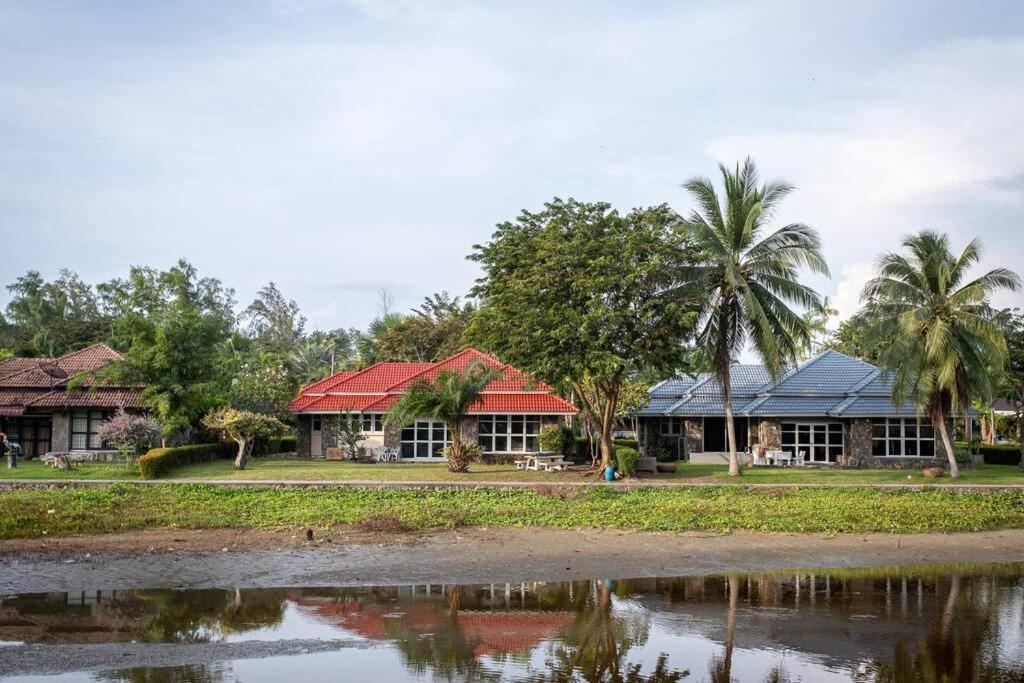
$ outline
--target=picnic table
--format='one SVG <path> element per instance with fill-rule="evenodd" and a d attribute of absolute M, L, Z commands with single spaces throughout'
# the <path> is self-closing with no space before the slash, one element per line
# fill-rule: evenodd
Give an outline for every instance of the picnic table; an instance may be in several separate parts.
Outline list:
<path fill-rule="evenodd" d="M 564 459 L 561 455 L 549 452 L 539 452 L 541 453 L 527 454 L 524 459 L 515 461 L 516 468 L 519 469 L 539 471 L 557 471 L 564 470 L 570 463 Z"/>

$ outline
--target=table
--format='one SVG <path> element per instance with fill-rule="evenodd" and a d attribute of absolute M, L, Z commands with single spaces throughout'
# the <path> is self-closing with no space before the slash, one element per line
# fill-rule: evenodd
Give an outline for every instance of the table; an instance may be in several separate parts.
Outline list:
<path fill-rule="evenodd" d="M 793 458 L 792 454 L 786 451 L 770 451 L 766 454 L 773 464 L 781 464 L 785 466 L 792 464 Z"/>
<path fill-rule="evenodd" d="M 516 466 L 525 469 L 538 471 L 542 469 L 550 471 L 554 469 L 561 470 L 568 464 L 559 454 L 543 453 L 528 454 L 523 461 L 518 461 Z"/>

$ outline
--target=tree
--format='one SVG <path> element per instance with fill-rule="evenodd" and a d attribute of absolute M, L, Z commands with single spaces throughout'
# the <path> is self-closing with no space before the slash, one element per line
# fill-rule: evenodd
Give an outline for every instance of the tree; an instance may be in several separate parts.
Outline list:
<path fill-rule="evenodd" d="M 382 338 L 389 329 L 401 323 L 404 317 L 396 313 L 386 312 L 372 320 L 366 332 L 360 332 L 355 336 L 354 343 L 359 363 L 365 367 L 373 364 L 381 360 L 380 343 Z"/>
<path fill-rule="evenodd" d="M 808 330 L 808 338 L 801 346 L 798 352 L 798 356 L 801 360 L 809 358 L 827 348 L 834 334 L 828 327 L 831 320 L 838 315 L 838 311 L 831 306 L 830 298 L 826 296 L 822 300 L 820 308 L 812 308 L 804 313 L 803 318 Z"/>
<path fill-rule="evenodd" d="M 755 163 L 749 157 L 732 171 L 720 164 L 724 194 L 721 198 L 709 178 L 695 177 L 683 185 L 699 206 L 684 221 L 684 229 L 700 252 L 696 264 L 681 269 L 681 295 L 688 298 L 695 291 L 703 293 L 700 306 L 698 344 L 706 348 L 709 361 L 723 391 L 729 449 L 729 476 L 739 476 L 730 376 L 732 362 L 748 344 L 761 359 L 772 378 L 779 377 L 784 366 L 795 362 L 798 352 L 812 343 L 807 321 L 789 306 L 795 304 L 810 312 L 824 309 L 818 293 L 796 280 L 802 266 L 826 276 L 829 271 L 821 252 L 821 242 L 816 230 L 801 223 L 791 223 L 765 235 L 778 204 L 795 188 L 779 180 L 760 184 Z"/>
<path fill-rule="evenodd" d="M 293 300 L 286 299 L 273 281 L 258 291 L 257 298 L 241 313 L 241 319 L 248 322 L 248 333 L 260 342 L 268 349 L 281 353 L 289 353 L 302 338 L 306 320 L 301 314 L 298 304 Z"/>
<path fill-rule="evenodd" d="M 428 418 L 445 423 L 452 441 L 448 459 L 448 470 L 454 472 L 466 472 L 469 462 L 463 457 L 468 448 L 476 445 L 464 443 L 461 437 L 461 422 L 472 404 L 478 400 L 486 386 L 500 375 L 500 370 L 475 362 L 467 366 L 463 372 L 440 371 L 434 380 L 421 380 L 412 384 L 393 406 L 385 419 L 386 423 L 399 429 L 418 419 Z"/>
<path fill-rule="evenodd" d="M 880 363 L 884 351 L 892 340 L 879 338 L 875 336 L 873 320 L 877 313 L 870 304 L 840 324 L 828 342 L 822 346 L 855 357 L 876 365 Z"/>
<path fill-rule="evenodd" d="M 421 307 L 384 331 L 379 338 L 379 361 L 436 362 L 465 348 L 464 336 L 477 307 L 471 302 L 461 302 L 459 297 L 452 298 L 446 291 L 426 298 Z"/>
<path fill-rule="evenodd" d="M 188 432 L 208 411 L 227 403 L 231 367 L 224 342 L 229 338 L 235 322 L 233 292 L 214 278 L 200 278 L 192 265 L 182 260 L 164 273 L 151 268 L 133 267 L 127 279 L 114 281 L 98 286 L 104 305 L 113 320 L 112 339 L 115 346 L 124 352 L 124 359 L 110 364 L 98 373 L 98 379 L 109 383 L 122 382 L 145 385 L 141 399 L 162 425 L 165 439 L 178 432 Z"/>
<path fill-rule="evenodd" d="M 277 354 L 265 351 L 240 355 L 229 389 L 231 404 L 236 408 L 273 415 L 279 418 L 284 418 L 288 416 L 287 406 L 293 397 L 297 388 L 294 378 L 289 372 L 285 364 Z"/>
<path fill-rule="evenodd" d="M 645 367 L 667 374 L 679 367 L 687 356 L 684 341 L 692 333 L 694 316 L 690 312 L 691 302 L 666 294 L 690 255 L 675 230 L 679 218 L 666 205 L 635 210 L 624 216 L 605 203 L 586 203 L 555 198 L 538 213 L 523 212 L 516 220 L 499 224 L 488 245 L 475 245 L 471 259 L 481 264 L 484 273 L 471 293 L 483 302 L 468 331 L 470 340 L 498 354 L 503 360 L 532 373 L 535 377 L 557 386 L 571 386 L 585 414 L 593 415 L 599 429 L 603 467 L 612 459 L 611 433 L 622 387 L 632 371 Z M 594 392 L 585 391 L 584 381 L 593 381 Z"/>
<path fill-rule="evenodd" d="M 959 477 L 959 472 L 945 417 L 953 411 L 968 411 L 973 397 L 991 400 L 995 382 L 1005 363 L 1008 348 L 987 299 L 999 289 L 1017 290 L 1021 279 L 1005 267 L 994 269 L 973 280 L 966 281 L 969 269 L 979 261 L 981 246 L 977 240 L 970 242 L 958 256 L 952 253 L 948 235 L 924 231 L 903 239 L 903 253 L 887 253 L 878 260 L 879 275 L 866 284 L 861 297 L 875 305 L 878 313 L 873 319 L 875 337 L 893 340 L 882 356 L 883 364 L 894 373 L 893 404 L 899 407 L 908 397 L 929 416 L 945 447 L 952 478 Z"/>
<path fill-rule="evenodd" d="M 359 454 L 360 443 L 364 440 L 365 436 L 362 431 L 359 417 L 347 411 L 340 415 L 339 430 L 339 441 L 345 453 L 355 462 Z"/>
<path fill-rule="evenodd" d="M 100 424 L 98 435 L 102 442 L 111 445 L 118 451 L 126 464 L 131 465 L 137 461 L 138 457 L 158 443 L 161 435 L 160 425 L 145 416 L 128 414 L 122 407 L 112 416 Z"/>
<path fill-rule="evenodd" d="M 280 437 L 286 430 L 286 426 L 274 417 L 234 408 L 225 408 L 209 414 L 203 420 L 203 424 L 209 429 L 224 438 L 235 442 L 239 449 L 234 464 L 235 468 L 241 470 L 245 468 L 257 440 Z"/>
<path fill-rule="evenodd" d="M 1004 334 L 1007 346 L 1007 361 L 1004 372 L 1000 377 L 998 393 L 1009 400 L 1015 411 L 1017 437 L 1021 452 L 1020 466 L 1024 468 L 1024 317 L 1018 308 L 1004 309 L 996 314 L 996 322 Z"/>
<path fill-rule="evenodd" d="M 6 342 L 19 355 L 56 357 L 103 339 L 108 321 L 101 312 L 95 290 L 70 270 L 62 269 L 54 282 L 46 282 L 38 271 L 29 271 L 6 288 L 13 296 L 7 307 Z"/>

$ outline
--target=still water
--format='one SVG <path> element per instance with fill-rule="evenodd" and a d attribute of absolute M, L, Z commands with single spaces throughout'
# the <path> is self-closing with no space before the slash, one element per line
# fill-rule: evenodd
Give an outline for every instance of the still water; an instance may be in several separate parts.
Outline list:
<path fill-rule="evenodd" d="M 230 658 L 198 664 L 194 654 L 188 665 L 118 669 L 113 654 L 110 670 L 9 678 L 13 680 L 192 681 L 420 680 L 611 681 L 1024 681 L 1024 565 L 742 574 L 709 577 L 473 585 L 424 585 L 393 587 L 190 590 L 107 590 L 3 596 L 0 600 L 0 658 L 20 647 L 166 643 L 194 653 L 217 644 L 259 643 L 261 658 Z M 310 652 L 275 656 L 275 645 L 315 643 Z"/>

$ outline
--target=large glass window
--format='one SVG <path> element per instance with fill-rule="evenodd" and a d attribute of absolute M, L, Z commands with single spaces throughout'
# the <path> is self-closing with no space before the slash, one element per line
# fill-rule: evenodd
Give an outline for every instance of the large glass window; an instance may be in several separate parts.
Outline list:
<path fill-rule="evenodd" d="M 451 443 L 449 432 L 443 422 L 427 420 L 418 420 L 413 424 L 403 429 L 401 435 L 401 457 L 421 459 L 443 458 L 441 451 Z"/>
<path fill-rule="evenodd" d="M 478 419 L 478 439 L 485 452 L 496 453 L 534 452 L 539 450 L 539 436 L 541 421 L 541 417 L 537 415 L 480 415 Z"/>
<path fill-rule="evenodd" d="M 703 417 L 703 452 L 726 452 L 728 448 L 727 426 L 725 417 Z M 748 447 L 748 417 L 734 417 L 734 425 L 737 447 L 737 451 L 745 451 Z"/>
<path fill-rule="evenodd" d="M 682 436 L 685 432 L 685 423 L 684 418 L 678 417 L 662 417 L 660 420 L 660 434 L 664 436 Z"/>
<path fill-rule="evenodd" d="M 844 450 L 844 441 L 843 426 L 841 422 L 817 423 L 806 423 L 784 422 L 781 425 L 781 449 L 795 455 L 803 451 L 806 462 L 829 463 L 834 463 Z"/>
<path fill-rule="evenodd" d="M 935 444 L 934 429 L 930 421 L 917 418 L 873 418 L 872 423 L 872 455 L 884 457 L 933 457 L 935 453 Z"/>
<path fill-rule="evenodd" d="M 104 448 L 98 434 L 99 428 L 106 415 L 101 411 L 73 411 L 71 422 L 71 450 L 98 450 Z"/>

